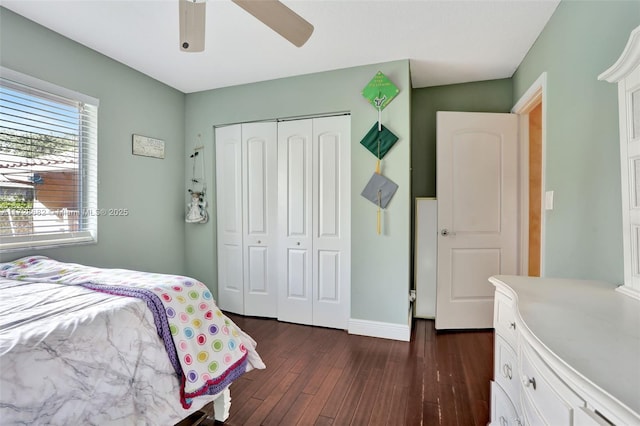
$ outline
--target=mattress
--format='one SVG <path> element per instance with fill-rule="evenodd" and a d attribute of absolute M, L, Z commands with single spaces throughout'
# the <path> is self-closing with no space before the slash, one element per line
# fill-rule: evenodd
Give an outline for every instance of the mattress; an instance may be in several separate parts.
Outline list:
<path fill-rule="evenodd" d="M 108 289 L 123 288 L 127 281 L 133 281 L 135 286 L 152 278 L 157 281 L 149 285 L 164 294 L 157 284 L 159 280 L 175 287 L 175 279 L 185 280 L 181 277 L 122 270 L 107 270 L 57 262 L 41 257 L 18 260 L 23 263 L 0 264 L 0 414 L 3 424 L 26 424 L 167 425 L 179 421 L 211 401 L 237 377 L 252 368 L 265 368 L 255 349 L 255 342 L 219 311 L 211 297 L 208 309 L 213 309 L 212 323 L 200 324 L 199 329 L 227 330 L 227 337 L 245 350 L 232 359 L 227 346 L 217 354 L 213 343 L 208 345 L 207 357 L 219 354 L 221 368 L 203 383 L 217 383 L 217 386 L 200 386 L 198 395 L 185 398 L 189 383 L 190 364 L 185 363 L 185 357 L 194 355 L 180 351 L 181 341 L 170 318 L 163 316 L 171 331 L 175 348 L 174 359 L 168 354 L 168 345 L 159 326 L 158 312 L 153 313 L 148 300 L 142 298 L 112 294 Z M 225 355 L 230 363 L 222 366 Z M 89 271 L 95 278 L 86 279 Z"/>

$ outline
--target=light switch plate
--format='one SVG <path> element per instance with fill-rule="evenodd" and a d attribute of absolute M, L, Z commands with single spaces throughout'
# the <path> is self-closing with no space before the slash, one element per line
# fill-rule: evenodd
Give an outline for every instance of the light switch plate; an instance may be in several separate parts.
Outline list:
<path fill-rule="evenodd" d="M 554 196 L 554 191 L 546 191 L 545 194 L 545 210 L 553 210 Z"/>

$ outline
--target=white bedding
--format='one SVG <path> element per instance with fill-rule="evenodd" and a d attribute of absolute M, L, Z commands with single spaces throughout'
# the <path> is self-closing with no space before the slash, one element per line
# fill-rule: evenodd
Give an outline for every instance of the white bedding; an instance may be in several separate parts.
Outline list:
<path fill-rule="evenodd" d="M 194 398 L 190 409 L 183 409 L 180 400 L 180 384 L 154 323 L 154 317 L 143 300 L 101 293 L 79 286 L 50 283 L 16 281 L 0 277 L 0 424 L 95 425 L 172 425 L 213 400 L 215 396 L 201 396 Z"/>

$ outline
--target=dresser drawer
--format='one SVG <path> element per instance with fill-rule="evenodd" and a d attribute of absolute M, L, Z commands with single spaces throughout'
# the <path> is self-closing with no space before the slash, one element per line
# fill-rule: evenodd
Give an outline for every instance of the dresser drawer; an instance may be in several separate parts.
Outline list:
<path fill-rule="evenodd" d="M 537 411 L 532 402 L 529 398 L 527 394 L 523 392 L 522 397 L 520 402 L 520 406 L 522 411 L 523 425 L 530 426 L 542 426 L 549 425 L 545 423 L 541 416 Z M 562 425 L 556 425 L 559 426 L 564 426 Z"/>
<path fill-rule="evenodd" d="M 520 392 L 517 353 L 501 336 L 496 334 L 495 339 L 494 368 L 494 376 L 495 380 L 503 389 L 508 395 L 512 401 L 518 401 Z"/>
<path fill-rule="evenodd" d="M 495 295 L 494 310 L 494 326 L 497 332 L 504 337 L 513 348 L 517 348 L 517 340 L 518 332 L 515 318 L 514 301 L 509 297 L 503 293 L 496 291 Z"/>
<path fill-rule="evenodd" d="M 523 405 L 528 403 L 532 406 L 526 408 L 527 419 L 531 424 L 572 425 L 575 410 L 585 404 L 565 383 L 561 381 L 528 344 L 524 342 L 521 346 L 521 355 L 520 376 L 522 387 L 522 399 Z"/>
<path fill-rule="evenodd" d="M 593 411 L 590 410 L 585 407 L 580 408 L 575 410 L 574 421 L 574 426 L 611 426 L 611 423 Z"/>
<path fill-rule="evenodd" d="M 491 426 L 522 426 L 523 424 L 513 402 L 499 384 L 493 381 L 491 383 Z"/>

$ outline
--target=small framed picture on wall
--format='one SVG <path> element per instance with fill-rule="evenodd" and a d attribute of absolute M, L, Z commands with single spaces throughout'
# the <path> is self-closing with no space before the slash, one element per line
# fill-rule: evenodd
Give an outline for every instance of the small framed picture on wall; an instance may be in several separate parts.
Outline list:
<path fill-rule="evenodd" d="M 156 158 L 161 159 L 165 159 L 165 142 L 162 140 L 144 136 L 140 135 L 132 134 L 132 154 L 137 155 Z"/>

